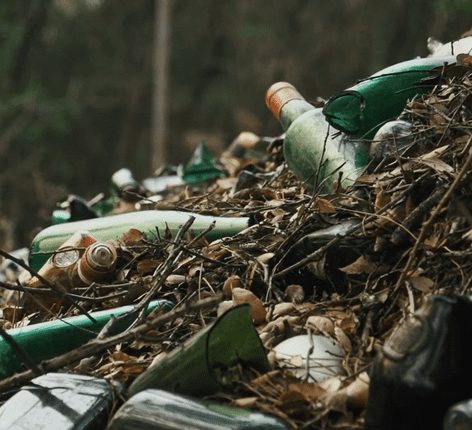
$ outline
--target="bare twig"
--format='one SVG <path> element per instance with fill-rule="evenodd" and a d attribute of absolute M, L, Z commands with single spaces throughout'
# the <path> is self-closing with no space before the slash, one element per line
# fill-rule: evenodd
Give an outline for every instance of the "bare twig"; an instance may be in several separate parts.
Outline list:
<path fill-rule="evenodd" d="M 179 317 L 191 312 L 197 312 L 209 308 L 213 308 L 222 301 L 222 296 L 218 295 L 213 297 L 207 298 L 192 304 L 187 303 L 174 310 L 164 314 L 151 321 L 147 321 L 139 326 L 120 334 L 101 340 L 95 339 L 84 345 L 72 351 L 49 360 L 43 361 L 40 365 L 45 373 L 55 371 L 71 364 L 79 362 L 81 359 L 98 354 L 120 343 L 126 343 L 140 338 L 150 330 L 156 329 L 163 324 L 173 321 Z M 0 381 L 0 392 L 7 390 L 24 383 L 28 382 L 36 376 L 32 370 L 29 370 Z"/>
<path fill-rule="evenodd" d="M 468 157 L 461 170 L 455 178 L 453 182 L 440 201 L 428 220 L 423 226 L 416 242 L 409 256 L 409 258 L 395 286 L 394 292 L 398 290 L 398 288 L 402 286 L 409 274 L 411 268 L 416 257 L 417 252 L 425 237 L 427 232 L 439 213 L 453 194 L 456 189 L 466 174 L 472 162 L 472 151 L 470 151 Z M 472 140 L 472 136 L 471 136 L 467 144 L 469 144 Z"/>
<path fill-rule="evenodd" d="M 61 297 L 65 299 L 78 309 L 88 318 L 93 322 L 96 323 L 96 320 L 79 304 L 74 300 L 66 293 L 60 290 L 59 287 L 42 276 L 37 272 L 26 264 L 23 260 L 19 259 L 0 249 L 0 254 L 4 257 L 13 261 L 26 270 L 33 276 L 37 277 L 43 284 L 49 287 L 54 291 Z"/>

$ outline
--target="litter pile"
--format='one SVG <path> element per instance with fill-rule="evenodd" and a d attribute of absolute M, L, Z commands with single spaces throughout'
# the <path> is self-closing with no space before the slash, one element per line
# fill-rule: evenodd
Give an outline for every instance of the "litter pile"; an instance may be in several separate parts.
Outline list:
<path fill-rule="evenodd" d="M 58 266 L 50 267 L 45 280 L 27 274 L 19 283 L 3 282 L 3 334 L 38 326 L 36 347 L 24 340 L 24 351 L 17 352 L 9 362 L 2 351 L 0 390 L 5 400 L 40 374 L 104 377 L 114 393 L 108 402 L 110 428 L 122 429 L 138 416 L 159 415 L 158 403 L 146 410 L 153 397 L 162 398 L 168 421 L 177 420 L 168 404 L 180 404 L 179 417 L 189 414 L 194 420 L 216 422 L 219 418 L 171 394 L 186 396 L 220 406 L 252 409 L 254 428 L 428 428 L 439 425 L 449 406 L 472 397 L 471 380 L 463 357 L 472 307 L 465 298 L 472 293 L 472 185 L 472 64 L 469 56 L 461 56 L 456 63 L 433 68 L 422 82 L 429 91 L 415 96 L 400 113 L 394 125 L 374 138 L 372 162 L 352 186 L 335 180 L 331 192 L 322 194 L 300 181 L 284 163 L 283 137 L 265 140 L 254 139 L 266 152 L 250 152 L 243 145 L 246 134 L 210 169 L 226 172 L 226 176 L 174 185 L 156 193 L 138 187 L 121 195 L 114 210 L 134 217 L 137 209 L 157 212 L 164 217 L 163 227 L 152 231 L 129 228 L 111 242 L 97 230 L 81 236 L 84 241 L 72 248 L 77 251 L 96 243 L 109 244 L 113 251 L 99 248 L 99 270 L 105 258 L 113 259 L 112 269 L 105 277 L 89 281 L 85 269 L 58 279 Z M 57 335 L 47 324 L 68 317 L 100 335 L 82 335 L 76 327 Z M 233 219 L 232 232 L 208 241 L 208 233 L 219 231 L 220 219 Z M 421 371 L 413 372 L 406 361 L 418 361 L 421 354 L 428 364 L 427 383 Z M 187 214 L 175 227 L 165 224 L 165 214 Z M 138 302 L 138 309 L 124 327 L 121 317 Z M 72 257 L 70 248 L 51 257 L 62 261 Z M 98 311 L 108 315 L 98 327 L 88 317 L 99 320 Z M 448 378 L 462 383 L 455 389 L 445 383 Z M 79 221 L 84 226 L 107 217 Z M 133 421 L 140 428 L 174 428 L 145 426 L 139 421 Z M 205 159 L 206 147 L 202 146 L 198 160 Z M 42 244 L 35 253 L 52 251 Z M 27 297 L 19 309 L 18 295 Z M 4 334 L 2 348 L 10 344 Z M 112 312 L 118 317 L 106 324 Z M 446 307 L 455 310 L 444 316 Z"/>

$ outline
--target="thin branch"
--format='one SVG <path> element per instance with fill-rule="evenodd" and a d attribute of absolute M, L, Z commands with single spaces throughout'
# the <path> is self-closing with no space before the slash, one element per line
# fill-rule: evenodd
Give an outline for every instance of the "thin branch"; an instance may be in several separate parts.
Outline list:
<path fill-rule="evenodd" d="M 101 353 L 105 350 L 115 346 L 120 343 L 126 343 L 143 337 L 149 330 L 153 330 L 168 322 L 174 321 L 179 317 L 191 312 L 197 312 L 209 308 L 213 308 L 222 301 L 222 294 L 201 300 L 193 304 L 185 304 L 174 310 L 164 314 L 151 321 L 146 321 L 145 323 L 123 333 L 100 340 L 95 339 L 80 347 L 74 350 L 49 360 L 44 361 L 39 365 L 46 373 L 58 370 L 68 365 L 76 363 L 85 358 Z M 4 380 L 0 381 L 0 392 L 10 389 L 16 386 L 21 385 L 31 380 L 36 376 L 32 370 L 29 370 L 24 372 L 16 374 Z"/>
<path fill-rule="evenodd" d="M 409 273 L 417 254 L 418 250 L 424 239 L 428 230 L 442 209 L 448 201 L 467 173 L 467 171 L 472 163 L 472 151 L 470 151 L 468 157 L 461 170 L 455 178 L 453 182 L 440 201 L 428 220 L 423 226 L 416 242 L 409 256 L 409 258 L 399 278 L 395 287 L 394 292 L 398 290 L 399 287 L 403 285 Z M 472 142 L 472 134 L 468 141 L 467 146 Z"/>
<path fill-rule="evenodd" d="M 0 249 L 0 255 L 16 263 L 23 268 L 28 271 L 31 275 L 36 277 L 45 285 L 49 287 L 54 291 L 61 297 L 68 301 L 74 306 L 79 309 L 82 313 L 94 323 L 97 321 L 79 304 L 74 300 L 66 293 L 62 291 L 53 283 L 48 280 L 42 276 L 37 272 L 26 264 L 23 260 L 17 258 Z"/>

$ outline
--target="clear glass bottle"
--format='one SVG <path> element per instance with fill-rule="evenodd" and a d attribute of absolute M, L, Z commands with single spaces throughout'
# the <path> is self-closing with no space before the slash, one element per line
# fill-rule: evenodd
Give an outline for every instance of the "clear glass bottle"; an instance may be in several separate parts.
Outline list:
<path fill-rule="evenodd" d="M 125 403 L 116 413 L 112 419 L 108 428 L 110 430 L 174 430 L 179 429 L 196 430 L 288 430 L 289 426 L 276 417 L 262 413 L 211 402 L 194 399 L 184 396 L 177 395 L 163 390 L 149 389 L 135 395 Z"/>

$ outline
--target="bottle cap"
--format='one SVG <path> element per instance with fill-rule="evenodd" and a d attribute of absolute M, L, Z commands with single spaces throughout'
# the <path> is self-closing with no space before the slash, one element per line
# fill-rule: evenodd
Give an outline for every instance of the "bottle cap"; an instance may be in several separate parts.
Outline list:
<path fill-rule="evenodd" d="M 117 254 L 114 246 L 109 243 L 97 242 L 89 246 L 79 262 L 78 269 L 78 274 L 81 280 L 88 285 L 94 282 L 103 280 L 113 271 L 117 261 Z"/>
<path fill-rule="evenodd" d="M 269 109 L 277 119 L 279 119 L 282 108 L 286 103 L 292 100 L 305 100 L 303 96 L 296 90 L 294 86 L 286 82 L 278 82 L 274 84 L 267 90 L 265 98 L 266 104 Z"/>

